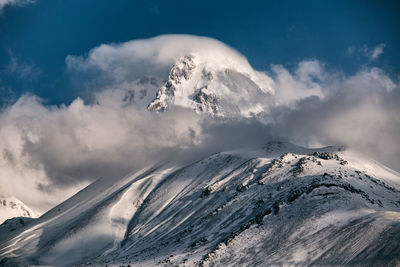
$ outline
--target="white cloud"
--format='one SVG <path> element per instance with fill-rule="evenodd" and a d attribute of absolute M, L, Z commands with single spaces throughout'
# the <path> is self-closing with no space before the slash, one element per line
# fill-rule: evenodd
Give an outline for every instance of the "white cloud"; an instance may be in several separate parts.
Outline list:
<path fill-rule="evenodd" d="M 139 110 L 132 106 L 123 108 L 98 105 L 85 105 L 79 97 L 68 106 L 56 107 L 45 107 L 36 96 L 25 95 L 0 115 L 0 167 L 2 171 L 0 178 L 3 193 L 15 195 L 25 202 L 42 211 L 49 207 L 48 203 L 54 204 L 62 200 L 71 193 L 71 189 L 64 192 L 61 188 L 77 188 L 100 177 L 113 178 L 122 176 L 133 170 L 148 164 L 154 164 L 179 150 L 194 144 L 197 139 L 196 135 L 199 130 L 197 125 L 200 118 L 190 111 L 174 111 L 160 115 Z"/>
<path fill-rule="evenodd" d="M 0 0 L 0 15 L 4 7 L 9 6 L 24 6 L 35 2 L 35 0 Z"/>
<path fill-rule="evenodd" d="M 246 58 L 236 51 L 221 42 L 211 38 L 187 35 L 162 35 L 151 39 L 135 40 L 119 44 L 103 44 L 91 50 L 86 57 L 78 56 L 67 56 L 66 61 L 67 67 L 69 71 L 99 72 L 106 74 L 107 78 L 116 81 L 134 80 L 145 75 L 150 75 L 154 76 L 161 75 L 164 77 L 168 73 L 170 68 L 178 58 L 190 52 L 199 53 L 210 60 L 216 60 L 220 62 L 225 62 L 226 66 L 236 67 L 247 70 L 251 68 Z"/>
<path fill-rule="evenodd" d="M 279 65 L 272 66 L 272 71 L 276 74 L 275 81 L 275 105 L 288 105 L 305 98 L 311 97 L 312 96 L 323 97 L 323 89 L 320 84 L 328 80 L 327 74 L 324 73 L 321 63 L 315 60 L 310 60 L 301 62 L 300 62 L 293 74 L 283 67 Z"/>
<path fill-rule="evenodd" d="M 363 70 L 350 77 L 337 78 L 329 88 L 324 88 L 324 98 L 311 98 L 298 102 L 294 109 L 278 109 L 274 114 L 277 119 L 277 131 L 286 133 L 289 138 L 299 144 L 312 145 L 314 141 L 320 144 L 335 144 L 346 145 L 357 149 L 397 169 L 400 158 L 400 143 L 400 119 L 395 114 L 399 112 L 400 95 L 399 84 L 395 84 L 383 71 L 376 68 Z"/>

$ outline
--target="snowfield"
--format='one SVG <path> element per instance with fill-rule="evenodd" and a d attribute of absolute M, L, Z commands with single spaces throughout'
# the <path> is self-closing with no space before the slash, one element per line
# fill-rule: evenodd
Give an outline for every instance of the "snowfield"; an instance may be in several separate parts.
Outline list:
<path fill-rule="evenodd" d="M 395 266 L 400 263 L 400 175 L 361 155 L 340 147 L 329 147 L 317 149 L 307 149 L 283 142 L 273 142 L 260 147 L 218 153 L 184 166 L 169 162 L 149 167 L 121 179 L 97 181 L 37 219 L 27 221 L 12 231 L 3 224 L 0 228 L 0 253 L 1 265 L 10 266 L 46 265 L 55 266 L 117 266 L 129 264 L 133 266 L 163 266 L 167 265 L 192 266 L 229 266 L 322 265 Z"/>

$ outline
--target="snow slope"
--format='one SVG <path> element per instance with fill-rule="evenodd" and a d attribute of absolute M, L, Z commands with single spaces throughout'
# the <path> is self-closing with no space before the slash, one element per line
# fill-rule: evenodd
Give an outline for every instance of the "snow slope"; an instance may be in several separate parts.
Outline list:
<path fill-rule="evenodd" d="M 2 264 L 70 266 L 75 265 L 116 266 L 129 264 L 134 266 L 195 265 L 207 266 L 234 265 L 248 266 L 261 265 L 363 265 L 383 265 L 394 266 L 400 264 L 400 175 L 354 152 L 338 147 L 330 147 L 318 149 L 306 149 L 288 143 L 274 142 L 258 148 L 221 152 L 185 166 L 170 162 L 146 168 L 139 172 L 120 179 L 97 181 L 39 218 L 11 232 L 0 228 L 0 257 Z"/>

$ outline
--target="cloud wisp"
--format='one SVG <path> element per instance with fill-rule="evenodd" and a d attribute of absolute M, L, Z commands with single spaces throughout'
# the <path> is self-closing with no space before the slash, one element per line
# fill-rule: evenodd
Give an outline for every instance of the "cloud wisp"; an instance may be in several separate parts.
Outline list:
<path fill-rule="evenodd" d="M 372 51 L 372 53 L 370 53 L 370 58 L 373 60 L 377 59 L 379 56 L 383 54 L 385 46 L 385 44 L 379 44 L 379 45 L 375 47 Z"/>
<path fill-rule="evenodd" d="M 25 6 L 29 4 L 31 4 L 35 2 L 35 0 L 0 0 L 0 14 L 2 13 L 3 9 L 7 6 L 21 6 L 19 7 Z"/>
<path fill-rule="evenodd" d="M 8 75 L 15 75 L 17 78 L 30 81 L 33 80 L 38 79 L 42 74 L 42 70 L 38 67 L 32 62 L 26 62 L 22 61 L 11 51 L 9 51 L 9 56 L 10 58 L 9 63 L 7 67 L 3 72 Z"/>
<path fill-rule="evenodd" d="M 109 92 L 143 85 L 134 83 L 143 76 L 155 76 L 163 78 L 178 57 L 189 51 L 202 49 L 214 57 L 216 52 L 243 64 L 237 68 L 251 68 L 246 59 L 237 52 L 217 41 L 198 37 L 173 35 L 154 39 L 129 42 L 124 44 L 103 45 L 80 57 L 73 56 L 67 57 L 67 66 L 72 79 L 79 80 L 94 97 L 83 100 L 79 98 L 68 105 L 57 106 L 47 106 L 36 96 L 26 94 L 0 114 L 0 168 L 3 174 L 0 179 L 5 191 L 32 205 L 35 210 L 42 211 L 61 201 L 83 186 L 100 177 L 109 179 L 118 178 L 133 170 L 165 160 L 189 161 L 210 153 L 252 145 L 260 145 L 271 140 L 284 139 L 304 146 L 333 145 L 347 145 L 367 154 L 392 167 L 397 167 L 400 160 L 400 91 L 398 82 L 394 81 L 378 68 L 364 68 L 352 76 L 327 71 L 323 64 L 316 60 L 301 61 L 293 71 L 281 66 L 272 66 L 264 75 L 274 88 L 269 107 L 256 117 L 216 120 L 206 115 L 195 114 L 192 110 L 175 107 L 163 113 L 148 112 L 143 107 L 134 105 L 121 105 L 121 99 Z M 103 101 L 93 101 L 101 93 Z"/>
<path fill-rule="evenodd" d="M 351 46 L 347 49 L 346 53 L 349 55 L 354 55 L 352 54 L 358 53 L 364 57 L 371 61 L 377 60 L 384 52 L 384 50 L 386 46 L 386 44 L 382 43 L 372 48 L 365 45 L 362 46 L 357 48 L 353 46 Z"/>

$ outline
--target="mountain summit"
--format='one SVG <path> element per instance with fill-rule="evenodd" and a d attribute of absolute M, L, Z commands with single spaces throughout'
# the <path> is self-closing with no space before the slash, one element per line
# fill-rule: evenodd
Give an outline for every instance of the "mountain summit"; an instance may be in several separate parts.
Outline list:
<path fill-rule="evenodd" d="M 265 74 L 254 71 L 250 66 L 244 66 L 236 62 L 229 64 L 229 62 L 224 62 L 224 58 L 209 58 L 199 54 L 193 53 L 188 53 L 177 61 L 172 68 L 169 74 L 168 79 L 165 83 L 158 91 L 155 99 L 148 105 L 147 109 L 151 111 L 164 111 L 172 106 L 177 106 L 189 108 L 194 110 L 198 113 L 207 113 L 217 117 L 232 116 L 248 116 L 258 113 L 265 109 L 264 105 L 268 105 L 268 99 L 274 91 L 271 86 L 272 82 Z M 264 103 L 259 100 L 265 100 Z"/>
<path fill-rule="evenodd" d="M 0 196 L 0 224 L 4 222 L 6 220 L 15 217 L 36 217 L 36 215 L 28 206 L 18 199 L 14 197 L 10 197 Z"/>

